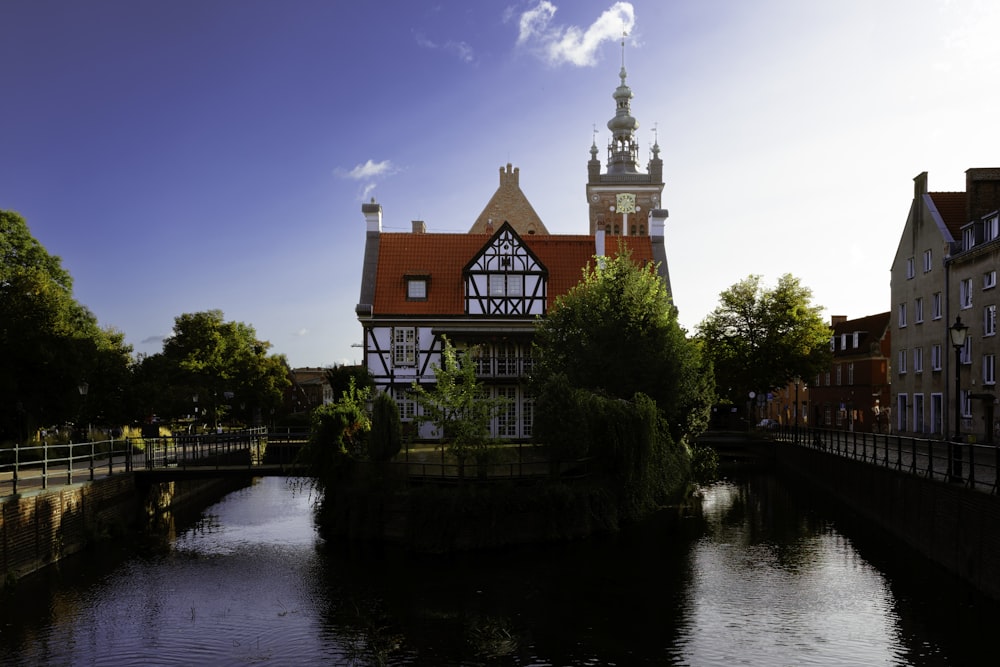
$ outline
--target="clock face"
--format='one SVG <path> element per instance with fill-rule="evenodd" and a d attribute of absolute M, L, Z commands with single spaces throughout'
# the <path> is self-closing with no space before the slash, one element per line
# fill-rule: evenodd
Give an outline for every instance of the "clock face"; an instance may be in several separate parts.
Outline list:
<path fill-rule="evenodd" d="M 593 194 L 591 197 L 591 201 L 596 203 L 597 202 L 599 201 L 599 195 L 597 194 Z"/>
<path fill-rule="evenodd" d="M 619 193 L 616 197 L 616 212 L 625 214 L 630 213 L 635 213 L 636 210 L 635 205 L 635 195 L 630 193 Z"/>

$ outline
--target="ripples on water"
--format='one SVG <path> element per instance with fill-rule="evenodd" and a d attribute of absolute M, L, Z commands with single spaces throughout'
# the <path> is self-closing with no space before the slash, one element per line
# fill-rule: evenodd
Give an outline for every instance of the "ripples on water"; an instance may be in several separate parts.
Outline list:
<path fill-rule="evenodd" d="M 6 595 L 0 617 L 0 664 L 9 665 L 564 665 L 970 665 L 999 617 L 995 607 L 967 594 L 933 598 L 921 589 L 920 577 L 932 572 L 936 592 L 954 583 L 858 532 L 857 542 L 768 474 L 707 487 L 691 509 L 667 511 L 619 535 L 567 544 L 435 557 L 415 557 L 389 549 L 352 549 L 322 543 L 312 524 L 312 498 L 306 487 L 270 477 L 224 498 L 167 544 L 111 545 L 25 581 Z"/>

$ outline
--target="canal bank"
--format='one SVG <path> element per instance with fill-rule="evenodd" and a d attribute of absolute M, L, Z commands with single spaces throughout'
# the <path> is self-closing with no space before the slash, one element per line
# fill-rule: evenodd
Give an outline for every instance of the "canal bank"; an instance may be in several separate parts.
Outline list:
<path fill-rule="evenodd" d="M 1000 497 L 897 470 L 856 461 L 827 452 L 773 442 L 774 460 L 779 474 L 821 490 L 873 525 L 992 599 L 1000 599 Z"/>
<path fill-rule="evenodd" d="M 135 530 L 167 531 L 172 513 L 182 509 L 207 505 L 216 501 L 227 493 L 247 485 L 248 479 L 207 479 L 146 483 L 134 473 L 122 473 L 86 482 L 12 496 L 0 501 L 0 564 L 6 585 L 80 551 L 96 542 L 121 536 Z"/>

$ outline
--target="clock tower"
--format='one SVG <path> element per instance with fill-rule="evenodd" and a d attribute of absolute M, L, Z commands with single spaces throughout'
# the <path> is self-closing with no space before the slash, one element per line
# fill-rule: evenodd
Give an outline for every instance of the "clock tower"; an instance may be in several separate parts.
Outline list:
<path fill-rule="evenodd" d="M 611 137 L 607 150 L 607 170 L 602 175 L 596 142 L 596 130 L 590 153 L 586 191 L 589 207 L 589 233 L 593 234 L 600 229 L 608 235 L 651 235 L 649 213 L 657 209 L 658 214 L 665 216 L 661 201 L 663 187 L 662 162 L 659 156 L 660 150 L 655 138 L 646 172 L 640 172 L 638 165 L 638 141 L 635 135 L 640 123 L 631 115 L 630 101 L 634 94 L 626 83 L 627 74 L 624 64 L 624 38 L 622 44 L 622 66 L 619 74 L 620 82 L 613 95 L 616 105 L 615 115 L 607 124 Z"/>

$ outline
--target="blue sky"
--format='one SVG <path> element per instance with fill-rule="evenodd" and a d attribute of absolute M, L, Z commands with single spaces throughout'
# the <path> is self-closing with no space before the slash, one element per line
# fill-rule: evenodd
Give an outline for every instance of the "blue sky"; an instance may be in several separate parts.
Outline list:
<path fill-rule="evenodd" d="M 360 204 L 374 195 L 383 206 L 385 229 L 407 231 L 413 219 L 425 220 L 430 231 L 467 231 L 498 186 L 498 169 L 509 162 L 520 168 L 521 187 L 552 233 L 587 233 L 584 190 L 593 128 L 603 157 L 621 57 L 620 32 L 627 26 L 626 65 L 643 147 L 652 145 L 654 125 L 664 161 L 667 256 L 681 323 L 691 331 L 718 304 L 718 293 L 754 272 L 771 285 L 786 271 L 800 278 L 827 313 L 857 317 L 890 310 L 889 270 L 912 196 L 914 175 L 928 170 L 931 190 L 963 190 L 965 169 L 1000 165 L 1000 39 L 1000 4 L 967 0 L 894 0 L 823 3 L 794 0 L 608 1 L 530 0 L 522 2 L 363 2 L 247 0 L 91 1 L 10 0 L 0 4 L 0 206 L 24 215 L 34 235 L 73 274 L 76 296 L 105 325 L 121 329 L 138 352 L 157 353 L 178 314 L 214 309 L 250 325 L 295 367 L 359 361 L 360 326 L 355 317 L 364 234 Z"/>

